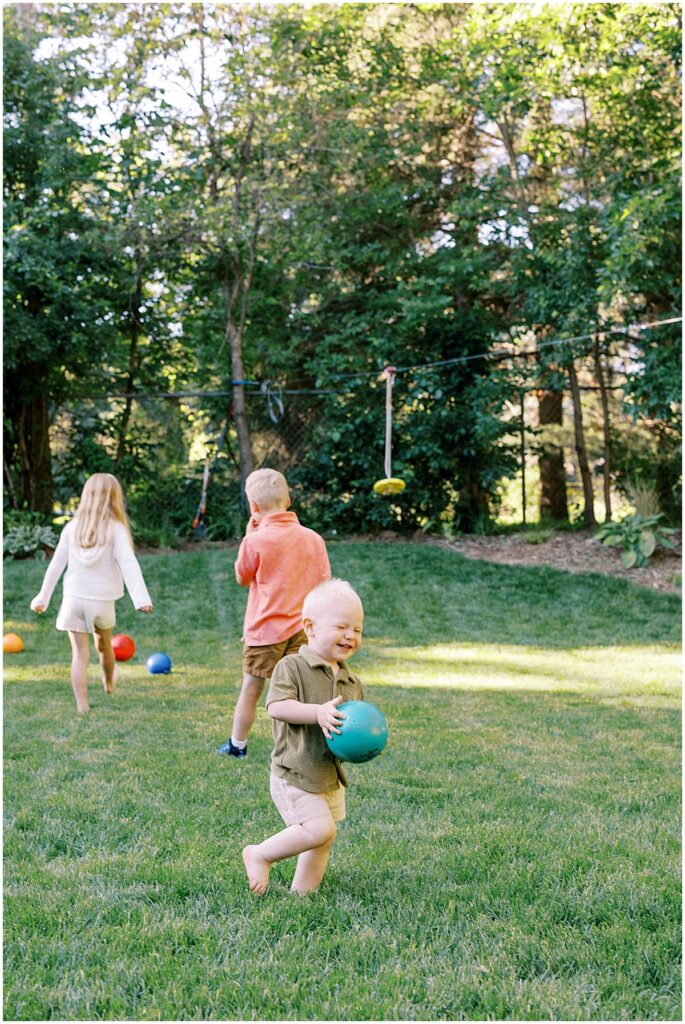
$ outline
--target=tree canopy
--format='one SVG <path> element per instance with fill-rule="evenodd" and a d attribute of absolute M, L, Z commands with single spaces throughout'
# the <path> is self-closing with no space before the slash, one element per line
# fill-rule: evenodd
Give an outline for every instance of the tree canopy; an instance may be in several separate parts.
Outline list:
<path fill-rule="evenodd" d="M 643 330 L 633 326 L 680 316 L 680 7 L 676 4 L 403 4 L 278 5 L 78 4 L 5 6 L 5 477 L 11 503 L 46 512 L 75 494 L 89 471 L 111 468 L 126 486 L 135 520 L 187 531 L 199 493 L 203 457 L 213 455 L 225 420 L 230 424 L 216 477 L 223 513 L 214 519 L 215 535 L 231 535 L 242 477 L 258 464 L 283 467 L 313 525 L 345 530 L 451 523 L 461 529 L 486 528 L 520 463 L 512 409 L 538 402 L 540 473 L 564 473 L 563 441 L 549 428 L 571 407 L 586 521 L 592 521 L 593 477 L 604 473 L 604 490 L 649 474 L 670 512 L 675 510 L 680 416 L 679 324 Z M 385 365 L 396 366 L 393 467 L 409 486 L 390 500 L 373 495 L 372 484 L 383 472 Z M 625 441 L 628 421 L 641 439 L 639 460 Z M 596 438 L 588 426 L 588 410 L 604 424 Z"/>

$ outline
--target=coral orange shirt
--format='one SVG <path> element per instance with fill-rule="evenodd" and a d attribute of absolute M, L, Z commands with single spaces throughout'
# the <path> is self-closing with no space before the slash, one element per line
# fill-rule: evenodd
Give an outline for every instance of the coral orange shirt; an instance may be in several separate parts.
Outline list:
<path fill-rule="evenodd" d="M 302 628 L 302 605 L 305 597 L 312 588 L 330 577 L 330 565 L 324 541 L 317 533 L 300 525 L 296 513 L 289 511 L 281 511 L 265 515 L 256 529 L 246 535 L 241 543 L 235 565 L 236 578 L 239 584 L 250 588 L 244 622 L 243 642 L 248 646 L 266 646 L 284 641 Z"/>

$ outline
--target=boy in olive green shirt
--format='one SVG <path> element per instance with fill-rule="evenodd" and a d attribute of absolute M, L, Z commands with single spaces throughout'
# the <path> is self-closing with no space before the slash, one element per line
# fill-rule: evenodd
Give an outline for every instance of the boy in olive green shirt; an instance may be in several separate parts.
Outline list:
<path fill-rule="evenodd" d="M 347 667 L 346 660 L 358 651 L 362 643 L 363 609 L 359 598 L 348 582 L 333 579 L 322 583 L 308 594 L 303 604 L 303 625 L 309 643 L 297 654 L 284 657 L 274 669 L 266 702 L 268 711 L 273 719 L 274 749 L 271 762 L 271 795 L 287 827 L 258 845 L 246 846 L 242 852 L 251 890 L 260 896 L 266 892 L 270 868 L 274 862 L 293 856 L 299 857 L 291 891 L 305 893 L 318 889 L 324 874 L 336 832 L 336 822 L 345 818 L 344 788 L 347 782 L 342 766 L 328 749 L 325 739 L 340 731 L 338 724 L 345 716 L 336 706 L 344 701 L 365 699 L 361 681 Z"/>

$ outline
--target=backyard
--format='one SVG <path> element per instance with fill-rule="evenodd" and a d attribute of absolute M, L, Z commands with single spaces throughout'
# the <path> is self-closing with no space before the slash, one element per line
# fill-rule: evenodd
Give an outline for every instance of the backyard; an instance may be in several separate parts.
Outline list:
<path fill-rule="evenodd" d="M 5 3 L 3 6 L 4 226 L 4 1020 L 681 1020 L 682 6 L 676 3 Z M 252 730 L 242 699 L 236 715 L 247 592 L 235 583 L 234 562 L 243 536 L 244 581 L 252 580 L 248 646 L 286 643 L 298 632 L 304 602 L 317 684 L 359 640 L 361 609 L 346 587 L 310 588 L 328 573 L 321 542 L 293 522 L 324 537 L 334 575 L 350 581 L 365 606 L 364 644 L 350 665 L 386 716 L 390 733 L 384 752 L 367 764 L 350 764 L 347 806 L 321 886 L 321 873 L 295 896 L 292 859 L 276 862 L 262 897 L 251 893 L 241 854 L 282 827 L 268 788 L 273 725 L 262 698 Z M 135 640 L 135 656 L 121 663 L 115 693 L 105 693 L 93 649 L 85 665 L 95 613 L 104 630 L 123 570 L 128 594 L 118 604 L 116 630 Z M 287 755 L 312 740 L 310 771 L 307 756 L 285 766 L 306 789 L 333 773 L 317 729 L 286 736 Z M 282 700 L 283 723 L 322 723 L 332 699 Z M 324 816 L 294 812 L 292 828 L 322 866 Z M 243 697 L 254 697 L 262 673 L 248 660 Z M 275 857 L 248 853 L 253 885 Z M 147 659 L 172 660 L 171 674 L 152 674 Z M 114 669 L 107 639 L 101 645 L 110 690 Z M 57 569 L 69 567 L 42 616 Z M 125 534 L 129 523 L 144 583 Z M 61 620 L 71 636 L 54 628 L 66 584 Z"/>
<path fill-rule="evenodd" d="M 68 642 L 53 628 L 56 602 L 40 620 L 27 610 L 45 566 L 33 561 L 5 563 L 5 629 L 21 634 L 27 649 L 5 658 L 5 974 L 5 1019 L 360 1019 L 680 1019 L 680 597 L 603 575 L 478 561 L 437 545 L 329 543 L 333 571 L 354 583 L 366 605 L 365 641 L 353 665 L 390 723 L 390 742 L 378 760 L 349 768 L 348 819 L 341 828 L 320 893 L 299 899 L 289 893 L 292 863 L 276 864 L 265 899 L 248 892 L 240 848 L 273 832 L 279 821 L 267 792 L 271 722 L 260 708 L 246 761 L 219 757 L 214 748 L 226 737 L 240 674 L 244 593 L 233 581 L 234 550 L 215 549 L 142 556 L 143 570 L 156 604 L 153 616 L 135 616 L 127 597 L 118 607 L 118 629 L 133 636 L 138 647 L 112 698 L 105 695 L 91 663 L 91 713 L 77 718 L 68 678 Z M 144 658 L 164 650 L 174 661 L 170 676 L 148 675 Z"/>

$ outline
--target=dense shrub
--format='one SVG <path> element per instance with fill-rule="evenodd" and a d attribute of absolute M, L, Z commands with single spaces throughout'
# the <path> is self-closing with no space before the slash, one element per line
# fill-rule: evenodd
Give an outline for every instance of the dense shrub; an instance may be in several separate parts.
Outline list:
<path fill-rule="evenodd" d="M 45 559 L 57 544 L 58 536 L 52 524 L 46 522 L 44 517 L 37 513 L 26 511 L 5 512 L 4 521 L 3 552 L 5 556 L 17 559 L 33 557 L 39 559 Z"/>

